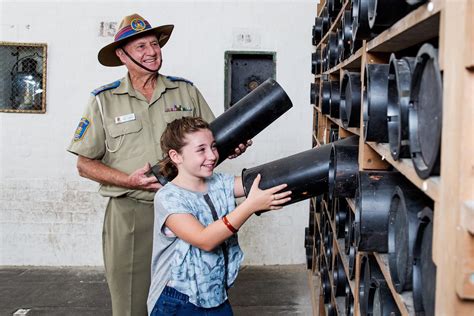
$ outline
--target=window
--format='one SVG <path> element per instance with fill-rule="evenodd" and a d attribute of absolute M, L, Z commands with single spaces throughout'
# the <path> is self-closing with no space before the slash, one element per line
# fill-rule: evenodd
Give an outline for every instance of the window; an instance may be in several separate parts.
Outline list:
<path fill-rule="evenodd" d="M 47 45 L 39 43 L 22 43 L 0 42 L 0 112 L 15 112 L 38 113 L 45 113 L 46 109 L 46 57 Z"/>
<path fill-rule="evenodd" d="M 234 52 L 227 51 L 225 55 L 225 110 L 237 102 L 269 78 L 275 79 L 276 71 L 276 52 L 250 52 L 246 51 Z"/>

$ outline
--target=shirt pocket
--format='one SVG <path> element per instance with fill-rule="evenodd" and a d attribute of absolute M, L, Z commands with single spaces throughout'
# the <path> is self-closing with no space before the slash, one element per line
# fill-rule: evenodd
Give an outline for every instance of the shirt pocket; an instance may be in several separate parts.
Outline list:
<path fill-rule="evenodd" d="M 126 157 L 130 156 L 135 155 L 139 145 L 143 146 L 144 144 L 141 142 L 137 141 L 140 134 L 143 128 L 141 121 L 137 120 L 132 121 L 118 124 L 112 123 L 106 126 L 110 137 L 107 137 L 106 144 L 107 151 L 111 153 L 119 152 Z"/>
<path fill-rule="evenodd" d="M 194 110 L 186 111 L 188 110 L 184 111 L 178 111 L 164 112 L 163 115 L 164 120 L 166 123 L 170 123 L 176 119 L 179 119 L 183 117 L 189 117 L 193 116 Z"/>

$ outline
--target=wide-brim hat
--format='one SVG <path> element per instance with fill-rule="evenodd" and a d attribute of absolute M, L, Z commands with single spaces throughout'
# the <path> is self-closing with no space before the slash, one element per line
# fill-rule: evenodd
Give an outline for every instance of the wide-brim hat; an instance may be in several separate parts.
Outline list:
<path fill-rule="evenodd" d="M 152 28 L 148 21 L 136 13 L 131 15 L 127 16 L 122 20 L 113 42 L 107 45 L 100 50 L 98 54 L 98 60 L 102 65 L 111 67 L 120 66 L 123 64 L 117 56 L 115 50 L 126 42 L 134 37 L 142 36 L 148 34 L 155 34 L 158 40 L 160 47 L 163 47 L 169 39 L 175 25 L 165 25 Z"/>

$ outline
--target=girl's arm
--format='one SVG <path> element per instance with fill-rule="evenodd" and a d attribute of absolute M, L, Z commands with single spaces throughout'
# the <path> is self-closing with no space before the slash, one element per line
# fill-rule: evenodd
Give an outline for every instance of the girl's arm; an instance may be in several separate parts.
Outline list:
<path fill-rule="evenodd" d="M 241 176 L 235 176 L 234 179 L 234 196 L 237 198 L 243 197 L 245 195 L 244 188 Z"/>
<path fill-rule="evenodd" d="M 222 220 L 218 220 L 206 227 L 201 224 L 193 215 L 187 214 L 170 214 L 164 224 L 179 238 L 205 251 L 211 251 L 218 246 L 233 234 L 227 227 Z M 260 181 L 260 175 L 258 175 L 252 185 L 248 198 L 235 209 L 226 216 L 231 225 L 238 230 L 254 212 L 267 209 L 274 210 L 282 208 L 282 205 L 290 200 L 291 191 L 276 193 L 284 189 L 288 185 L 284 184 L 265 190 L 261 190 L 257 187 Z"/>

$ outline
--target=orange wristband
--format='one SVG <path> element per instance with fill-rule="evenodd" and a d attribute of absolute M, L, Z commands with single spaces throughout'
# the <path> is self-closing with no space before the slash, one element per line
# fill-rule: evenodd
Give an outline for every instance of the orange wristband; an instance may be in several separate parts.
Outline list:
<path fill-rule="evenodd" d="M 238 230 L 234 227 L 232 225 L 228 220 L 225 215 L 223 218 L 222 216 L 222 220 L 223 222 L 230 231 L 234 234 L 238 232 Z"/>

